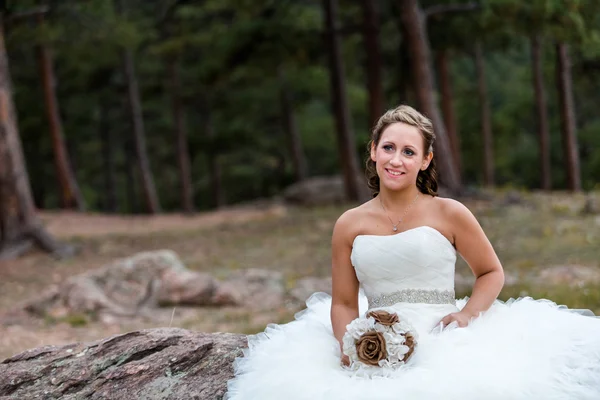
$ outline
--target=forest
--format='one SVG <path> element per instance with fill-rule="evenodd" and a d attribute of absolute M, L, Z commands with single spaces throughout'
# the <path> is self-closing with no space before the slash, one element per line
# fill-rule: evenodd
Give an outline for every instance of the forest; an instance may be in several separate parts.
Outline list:
<path fill-rule="evenodd" d="M 402 103 L 414 105 L 435 121 L 438 137 L 438 150 L 446 185 L 454 189 L 475 186 L 574 191 L 595 189 L 600 171 L 600 118 L 595 111 L 599 97 L 600 45 L 598 2 L 581 0 L 405 1 L 370 1 L 180 0 L 82 0 L 48 1 L 8 1 L 4 11 L 5 63 L 2 80 L 11 83 L 18 129 L 35 207 L 42 209 L 70 208 L 116 213 L 155 213 L 174 210 L 205 210 L 278 194 L 288 185 L 311 176 L 361 174 L 370 127 L 385 110 Z M 350 186 L 347 190 L 349 198 L 357 197 Z"/>

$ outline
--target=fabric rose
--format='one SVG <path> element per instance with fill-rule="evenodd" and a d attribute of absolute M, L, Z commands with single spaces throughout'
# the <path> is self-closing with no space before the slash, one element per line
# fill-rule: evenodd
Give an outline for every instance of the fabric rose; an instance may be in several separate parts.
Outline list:
<path fill-rule="evenodd" d="M 389 313 L 386 311 L 380 310 L 375 311 L 370 311 L 367 315 L 367 317 L 371 317 L 375 319 L 376 322 L 382 325 L 387 326 L 391 326 L 399 322 L 399 316 L 395 313 Z"/>
<path fill-rule="evenodd" d="M 408 351 L 405 355 L 403 359 L 405 362 L 410 358 L 414 351 L 416 346 L 416 340 L 413 334 L 411 333 L 406 333 L 405 336 L 405 341 L 404 345 L 408 347 Z"/>
<path fill-rule="evenodd" d="M 386 343 L 382 332 L 372 331 L 364 334 L 356 341 L 356 346 L 357 356 L 360 361 L 368 365 L 378 366 L 380 361 L 387 357 Z"/>

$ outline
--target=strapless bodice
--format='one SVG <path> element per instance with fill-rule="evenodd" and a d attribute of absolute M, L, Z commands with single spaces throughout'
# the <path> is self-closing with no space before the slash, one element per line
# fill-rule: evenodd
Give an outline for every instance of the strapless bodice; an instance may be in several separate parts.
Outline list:
<path fill-rule="evenodd" d="M 369 307 L 387 306 L 401 302 L 439 304 L 454 304 L 454 277 L 456 258 L 456 250 L 446 237 L 436 229 L 428 226 L 421 226 L 391 235 L 359 235 L 354 239 L 351 258 L 358 279 L 369 301 Z"/>

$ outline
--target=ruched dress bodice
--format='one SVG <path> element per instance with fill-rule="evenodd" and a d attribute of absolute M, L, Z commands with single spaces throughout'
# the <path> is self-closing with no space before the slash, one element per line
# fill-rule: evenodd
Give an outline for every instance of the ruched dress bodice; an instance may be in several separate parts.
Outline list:
<path fill-rule="evenodd" d="M 454 277 L 456 257 L 456 250 L 445 236 L 430 226 L 420 226 L 397 234 L 385 236 L 377 235 L 359 235 L 355 238 L 351 255 L 351 260 L 362 288 L 369 301 L 369 307 L 391 306 L 400 303 L 455 304 Z"/>

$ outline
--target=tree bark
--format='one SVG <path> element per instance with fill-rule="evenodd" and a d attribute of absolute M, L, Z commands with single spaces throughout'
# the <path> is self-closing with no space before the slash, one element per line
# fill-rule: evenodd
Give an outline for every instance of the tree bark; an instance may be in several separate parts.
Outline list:
<path fill-rule="evenodd" d="M 297 126 L 293 107 L 292 98 L 283 67 L 279 67 L 278 73 L 280 89 L 281 111 L 284 131 L 285 131 L 292 161 L 292 165 L 295 179 L 298 182 L 305 180 L 308 175 L 308 171 L 306 159 L 303 149 L 301 136 Z"/>
<path fill-rule="evenodd" d="M 492 132 L 490 107 L 485 76 L 485 62 L 481 45 L 478 41 L 475 45 L 475 58 L 478 87 L 478 94 L 480 106 L 480 120 L 482 133 L 483 151 L 483 177 L 484 185 L 493 187 L 495 183 L 494 168 L 493 136 Z"/>
<path fill-rule="evenodd" d="M 147 213 L 154 214 L 160 212 L 160 206 L 151 170 L 147 151 L 146 138 L 144 126 L 138 85 L 134 67 L 134 62 L 132 50 L 126 49 L 122 53 L 123 61 L 123 66 L 127 83 L 129 104 L 133 128 L 134 145 L 139 168 Z"/>
<path fill-rule="evenodd" d="M 562 140 L 563 144 L 565 168 L 567 173 L 567 186 L 570 191 L 581 191 L 581 179 L 575 116 L 575 106 L 573 96 L 571 66 L 568 44 L 560 42 L 556 44 L 557 66 L 557 83 L 559 95 Z"/>
<path fill-rule="evenodd" d="M 366 65 L 367 87 L 369 95 L 369 126 L 373 127 L 384 112 L 384 96 L 382 84 L 382 58 L 378 39 L 379 35 L 379 26 L 376 2 L 369 0 L 361 0 L 364 18 L 363 31 L 363 38 L 366 57 Z"/>
<path fill-rule="evenodd" d="M 181 206 L 184 212 L 190 213 L 194 212 L 193 190 L 190 159 L 188 145 L 187 133 L 185 125 L 185 117 L 181 97 L 181 90 L 180 67 L 177 59 L 173 58 L 168 61 L 168 67 L 171 83 L 172 109 L 177 152 L 177 160 L 179 168 L 181 184 Z"/>
<path fill-rule="evenodd" d="M 84 211 L 86 207 L 72 167 L 64 136 L 56 92 L 56 80 L 53 67 L 51 51 L 45 44 L 36 45 L 39 60 L 40 74 L 44 96 L 45 106 L 51 134 L 56 174 L 61 191 L 60 196 L 63 208 L 76 208 L 80 211 Z M 44 21 L 43 14 L 37 14 L 37 20 L 39 25 L 43 25 Z"/>
<path fill-rule="evenodd" d="M 328 51 L 332 106 L 334 112 L 339 156 L 342 168 L 346 198 L 351 201 L 357 201 L 361 196 L 357 178 L 361 172 L 355 148 L 354 133 L 351 126 L 350 114 L 346 96 L 345 81 L 345 73 L 341 55 L 340 42 L 337 31 L 337 0 L 323 0 L 325 33 Z"/>
<path fill-rule="evenodd" d="M 440 163 L 441 169 L 440 174 L 442 182 L 452 193 L 459 193 L 462 187 L 459 174 L 453 159 L 452 150 L 439 107 L 436 102 L 434 95 L 435 90 L 430 47 L 427 34 L 424 15 L 417 0 L 399 0 L 400 16 L 406 36 L 406 43 L 411 59 L 412 74 L 415 87 L 415 92 L 420 108 L 432 121 L 437 137 L 435 148 L 437 157 Z"/>
<path fill-rule="evenodd" d="M 532 35 L 531 40 L 532 74 L 534 87 L 535 99 L 535 107 L 538 133 L 540 165 L 540 185 L 543 190 L 551 190 L 551 169 L 550 146 L 550 138 L 548 124 L 547 102 L 543 79 L 542 64 L 542 52 L 541 39 L 539 35 Z"/>
<path fill-rule="evenodd" d="M 443 114 L 444 123 L 447 130 L 448 136 L 452 150 L 453 157 L 460 179 L 462 166 L 461 165 L 460 141 L 457 129 L 457 124 L 454 109 L 454 100 L 452 88 L 452 80 L 449 68 L 449 59 L 448 50 L 443 49 L 437 53 L 437 63 L 440 86 L 441 101 Z"/>
<path fill-rule="evenodd" d="M 16 113 L 13 102 L 8 59 L 5 46 L 2 16 L 0 13 L 0 260 L 17 257 L 34 245 L 62 257 L 70 255 L 73 249 L 58 243 L 44 230 L 37 216 L 31 192 L 29 178 L 24 158 L 17 125 Z"/>
<path fill-rule="evenodd" d="M 126 48 L 122 50 L 122 64 L 128 92 L 128 99 L 132 123 L 135 152 L 137 157 L 145 203 L 147 213 L 154 214 L 160 212 L 161 208 L 157 194 L 148 156 L 140 95 L 134 63 L 134 56 L 132 50 Z M 116 6 L 119 13 L 124 14 L 124 0 L 116 0 Z"/>

